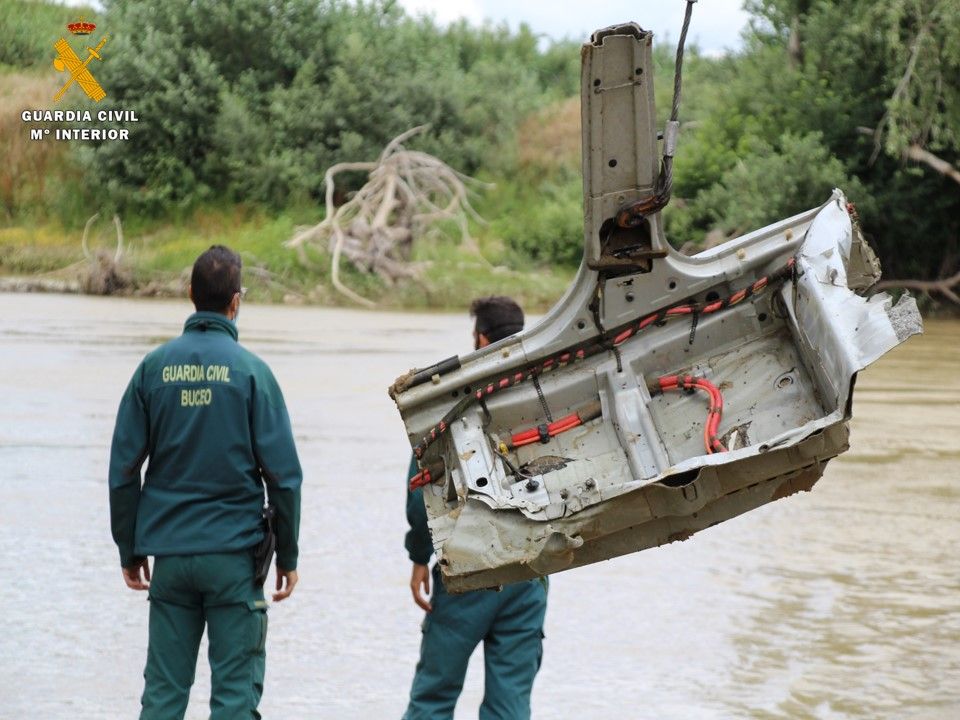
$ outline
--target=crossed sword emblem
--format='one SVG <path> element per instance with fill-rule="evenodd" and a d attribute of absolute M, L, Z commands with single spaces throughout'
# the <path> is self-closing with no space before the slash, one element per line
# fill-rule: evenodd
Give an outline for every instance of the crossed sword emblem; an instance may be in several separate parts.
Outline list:
<path fill-rule="evenodd" d="M 70 73 L 70 77 L 61 89 L 55 94 L 54 99 L 56 103 L 61 99 L 67 90 L 75 81 L 92 101 L 98 102 L 105 97 L 106 93 L 87 68 L 88 64 L 95 58 L 102 61 L 100 52 L 109 37 L 105 34 L 95 48 L 87 47 L 88 57 L 82 62 L 62 36 L 54 45 L 58 55 L 53 61 L 54 67 L 62 73 L 65 69 Z"/>

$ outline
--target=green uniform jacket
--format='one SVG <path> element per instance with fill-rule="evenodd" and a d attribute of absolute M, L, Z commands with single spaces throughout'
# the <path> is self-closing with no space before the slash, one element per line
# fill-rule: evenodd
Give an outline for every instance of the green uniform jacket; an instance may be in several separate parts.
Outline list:
<path fill-rule="evenodd" d="M 136 370 L 121 401 L 111 448 L 109 483 L 112 532 L 119 549 L 121 565 L 127 568 L 144 556 L 185 555 L 238 551 L 255 545 L 264 537 L 261 522 L 265 482 L 269 501 L 277 510 L 277 564 L 286 571 L 297 567 L 302 474 L 283 397 L 275 378 L 265 363 L 238 344 L 236 325 L 220 313 L 198 312 L 187 318 L 183 334 L 147 355 Z M 141 486 L 140 468 L 148 457 L 149 461 Z"/>

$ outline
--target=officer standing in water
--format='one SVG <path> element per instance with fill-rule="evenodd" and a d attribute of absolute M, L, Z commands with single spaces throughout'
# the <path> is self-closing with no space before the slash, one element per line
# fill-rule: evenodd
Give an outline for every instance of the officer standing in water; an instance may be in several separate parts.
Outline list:
<path fill-rule="evenodd" d="M 238 344 L 236 321 L 242 294 L 240 256 L 224 246 L 214 246 L 199 256 L 193 267 L 189 294 L 197 311 L 186 320 L 183 334 L 149 353 L 139 365 L 121 401 L 111 448 L 109 487 L 112 532 L 119 549 L 123 580 L 130 589 L 150 591 L 149 640 L 140 720 L 170 720 L 184 717 L 193 680 L 201 635 L 207 626 L 211 675 L 210 720 L 260 717 L 256 710 L 263 690 L 267 621 L 263 585 L 266 569 L 255 570 L 256 559 L 268 566 L 271 556 L 264 518 L 264 487 L 275 517 L 277 564 L 275 602 L 289 597 L 297 583 L 301 471 L 281 390 L 267 365 Z M 147 556 L 155 556 L 152 578 Z M 141 484 L 141 465 L 150 458 Z"/>
<path fill-rule="evenodd" d="M 530 697 L 535 676 L 540 668 L 548 583 L 545 578 L 509 584 L 498 592 L 484 590 L 452 595 L 446 593 L 436 564 L 432 573 L 433 594 L 429 601 L 424 597 L 431 589 L 431 572 L 428 566 L 433 550 L 421 489 L 408 491 L 406 510 L 410 528 L 406 536 L 405 545 L 413 565 L 410 585 L 415 603 L 426 611 L 420 655 L 404 720 L 447 720 L 451 718 L 465 679 L 469 657 L 480 642 L 484 644 L 485 690 L 479 713 L 480 720 L 524 720 L 530 718 Z M 496 296 L 474 300 L 470 314 L 475 317 L 474 340 L 476 350 L 523 330 L 524 318 L 521 308 L 511 298 Z M 415 458 L 408 472 L 408 478 L 418 473 Z"/>

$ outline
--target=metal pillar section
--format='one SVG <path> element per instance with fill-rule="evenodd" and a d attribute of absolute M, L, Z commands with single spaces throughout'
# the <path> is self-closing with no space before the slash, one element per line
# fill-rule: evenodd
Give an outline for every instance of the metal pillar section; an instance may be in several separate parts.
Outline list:
<path fill-rule="evenodd" d="M 600 267 L 603 262 L 600 234 L 604 225 L 624 203 L 641 199 L 651 193 L 658 176 L 658 161 L 652 69 L 652 34 L 631 23 L 603 29 L 594 33 L 590 42 L 583 46 L 581 75 L 582 165 L 585 201 L 584 205 L 585 259 L 590 267 Z"/>

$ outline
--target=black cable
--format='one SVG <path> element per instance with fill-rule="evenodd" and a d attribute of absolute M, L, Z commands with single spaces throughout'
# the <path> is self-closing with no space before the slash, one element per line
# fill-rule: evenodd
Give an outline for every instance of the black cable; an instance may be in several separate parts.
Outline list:
<path fill-rule="evenodd" d="M 493 450 L 502 460 L 514 476 L 527 480 L 532 476 L 513 465 L 504 453 L 500 452 L 498 448 L 493 444 Z"/>
<path fill-rule="evenodd" d="M 532 376 L 532 380 L 548 423 L 553 423 L 554 421 L 541 386 L 539 379 L 538 373 L 534 373 Z"/>

